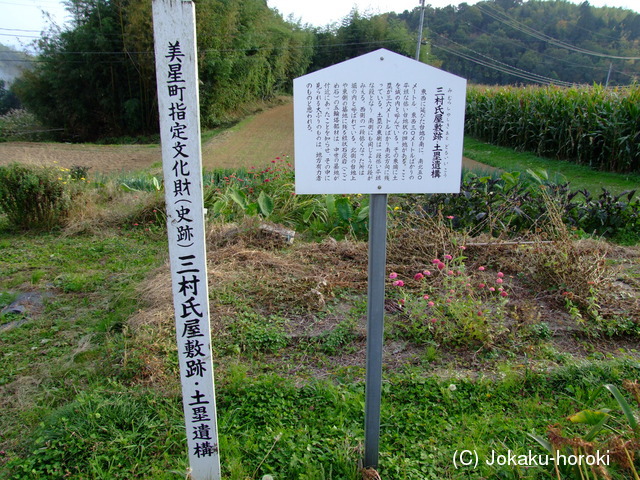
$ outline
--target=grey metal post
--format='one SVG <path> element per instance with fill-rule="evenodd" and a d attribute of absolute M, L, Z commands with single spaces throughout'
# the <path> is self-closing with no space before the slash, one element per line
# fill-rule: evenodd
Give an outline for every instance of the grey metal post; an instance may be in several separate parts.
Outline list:
<path fill-rule="evenodd" d="M 420 52 L 422 40 L 423 30 L 425 11 L 425 0 L 421 0 L 421 10 L 419 26 L 418 35 L 417 45 L 416 49 L 415 60 L 420 61 Z"/>
<path fill-rule="evenodd" d="M 387 194 L 382 194 L 370 194 L 369 230 L 368 288 L 366 381 L 365 420 L 364 468 L 377 468 L 379 447 L 382 374 L 383 335 L 384 325 L 385 275 L 386 263 L 386 244 Z"/>

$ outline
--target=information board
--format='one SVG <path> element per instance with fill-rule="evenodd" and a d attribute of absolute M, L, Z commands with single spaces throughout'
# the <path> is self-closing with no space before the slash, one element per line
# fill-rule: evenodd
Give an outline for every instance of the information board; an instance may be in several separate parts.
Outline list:
<path fill-rule="evenodd" d="M 412 193 L 458 193 L 460 188 L 466 83 L 464 79 L 384 49 L 370 53 L 295 79 L 294 84 L 295 184 L 297 194 Z"/>

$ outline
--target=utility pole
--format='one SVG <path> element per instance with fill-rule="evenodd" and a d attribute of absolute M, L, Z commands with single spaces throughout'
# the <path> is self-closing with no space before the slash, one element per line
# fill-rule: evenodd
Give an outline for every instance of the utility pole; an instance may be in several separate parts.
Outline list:
<path fill-rule="evenodd" d="M 610 62 L 610 66 L 608 72 L 606 80 L 605 88 L 607 88 L 609 83 L 610 78 L 612 70 L 612 62 Z"/>
<path fill-rule="evenodd" d="M 417 43 L 415 60 L 420 60 L 420 53 L 422 38 L 423 27 L 424 23 L 425 9 L 425 0 L 420 0 L 421 6 L 421 11 Z"/>

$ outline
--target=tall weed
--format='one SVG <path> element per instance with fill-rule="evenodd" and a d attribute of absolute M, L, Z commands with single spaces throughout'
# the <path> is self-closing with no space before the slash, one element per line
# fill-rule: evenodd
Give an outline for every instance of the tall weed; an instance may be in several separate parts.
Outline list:
<path fill-rule="evenodd" d="M 16 164 L 0 167 L 0 209 L 6 214 L 11 225 L 21 229 L 49 230 L 62 224 L 68 215 L 74 196 L 78 193 L 81 182 L 72 179 L 67 169 L 31 166 Z"/>

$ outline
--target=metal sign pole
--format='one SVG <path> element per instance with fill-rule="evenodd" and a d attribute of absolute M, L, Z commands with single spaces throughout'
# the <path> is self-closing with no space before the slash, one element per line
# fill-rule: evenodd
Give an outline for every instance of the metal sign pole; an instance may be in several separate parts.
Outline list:
<path fill-rule="evenodd" d="M 386 252 L 387 195 L 414 193 L 459 193 L 460 187 L 466 80 L 381 48 L 361 56 L 294 79 L 295 185 L 296 194 L 370 194 L 369 229 L 368 311 L 366 377 L 364 467 L 376 469 L 378 464 L 381 408 Z"/>
<path fill-rule="evenodd" d="M 366 377 L 364 468 L 377 468 L 378 464 L 380 424 L 383 342 L 386 256 L 386 244 L 387 194 L 371 194 L 370 201 L 369 247 L 368 272 L 368 307 Z"/>

